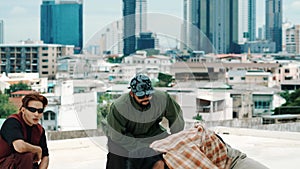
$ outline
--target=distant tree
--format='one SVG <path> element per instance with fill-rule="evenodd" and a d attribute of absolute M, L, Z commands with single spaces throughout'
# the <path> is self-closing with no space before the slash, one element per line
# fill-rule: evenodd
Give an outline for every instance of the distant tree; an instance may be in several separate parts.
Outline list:
<path fill-rule="evenodd" d="M 159 55 L 160 51 L 155 49 L 143 49 L 147 52 L 147 56 L 158 55 Z"/>
<path fill-rule="evenodd" d="M 107 62 L 112 63 L 121 63 L 123 59 L 123 57 L 109 57 L 107 60 Z"/>
<path fill-rule="evenodd" d="M 300 114 L 300 91 L 299 89 L 289 94 L 288 90 L 280 94 L 285 100 L 286 98 L 286 103 L 279 107 L 275 108 L 274 113 L 275 114 Z"/>
<path fill-rule="evenodd" d="M 159 72 L 158 76 L 158 80 L 160 80 L 154 85 L 157 87 L 170 87 L 170 83 L 171 84 L 173 80 L 172 75 L 167 74 Z"/>
<path fill-rule="evenodd" d="M 97 124 L 98 128 L 102 128 L 102 130 L 105 124 L 106 126 L 106 118 L 109 112 L 109 109 L 112 102 L 114 98 L 118 97 L 107 93 L 104 94 L 100 95 L 98 99 L 98 103 L 99 103 L 97 107 Z"/>
<path fill-rule="evenodd" d="M 23 90 L 31 90 L 31 86 L 30 86 L 25 83 L 23 83 L 22 81 L 16 84 L 11 85 L 10 88 L 5 90 L 5 93 L 10 95 L 12 93 L 16 91 Z"/>
<path fill-rule="evenodd" d="M 280 96 L 286 100 L 286 103 L 288 103 L 290 98 L 290 94 L 289 91 L 285 91 L 281 93 L 280 92 Z"/>
<path fill-rule="evenodd" d="M 18 108 L 10 102 L 9 103 L 9 98 L 8 96 L 4 94 L 0 94 L 0 118 L 6 118 L 10 115 L 17 112 Z"/>
<path fill-rule="evenodd" d="M 200 121 L 202 121 L 203 120 L 201 115 L 199 114 L 195 114 L 197 115 L 193 116 L 193 119 Z"/>

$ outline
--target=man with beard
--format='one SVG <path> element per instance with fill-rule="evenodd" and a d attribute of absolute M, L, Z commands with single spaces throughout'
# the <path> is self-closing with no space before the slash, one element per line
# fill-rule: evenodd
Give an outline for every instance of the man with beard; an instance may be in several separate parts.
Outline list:
<path fill-rule="evenodd" d="M 138 74 L 130 81 L 130 91 L 124 94 L 114 101 L 110 107 L 110 111 L 107 117 L 107 128 L 106 132 L 108 139 L 108 151 L 106 168 L 109 169 L 160 169 L 167 168 L 163 160 L 162 155 L 149 147 L 152 142 L 166 137 L 171 134 L 181 131 L 184 127 L 184 122 L 181 108 L 175 100 L 167 93 L 153 89 L 150 79 L 146 75 Z M 170 133 L 161 125 L 163 118 L 167 119 Z"/>

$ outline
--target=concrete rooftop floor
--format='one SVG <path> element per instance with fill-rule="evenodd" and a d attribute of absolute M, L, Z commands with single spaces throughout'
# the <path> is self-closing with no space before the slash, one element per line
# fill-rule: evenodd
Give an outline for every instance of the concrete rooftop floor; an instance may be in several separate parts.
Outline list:
<path fill-rule="evenodd" d="M 295 169 L 299 169 L 300 145 L 300 133 L 284 132 L 274 132 L 261 130 L 224 128 L 222 127 L 214 129 L 225 141 L 233 147 L 238 149 L 245 153 L 250 157 L 266 165 L 271 169 L 280 169 L 284 168 Z M 72 139 L 48 141 L 48 144 L 50 156 L 50 164 L 49 169 L 105 169 L 107 152 L 106 147 L 106 136 L 96 137 Z"/>

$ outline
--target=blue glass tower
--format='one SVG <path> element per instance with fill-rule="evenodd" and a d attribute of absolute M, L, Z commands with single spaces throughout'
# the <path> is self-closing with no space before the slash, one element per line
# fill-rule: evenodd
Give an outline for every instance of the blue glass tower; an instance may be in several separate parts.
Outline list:
<path fill-rule="evenodd" d="M 256 0 L 249 0 L 248 2 L 248 6 L 249 10 L 248 17 L 248 27 L 249 37 L 249 41 L 255 41 L 256 39 Z"/>
<path fill-rule="evenodd" d="M 83 42 L 83 22 L 82 5 L 82 1 L 62 1 L 64 0 L 59 1 L 55 0 L 43 0 L 41 7 L 41 29 L 40 31 L 41 35 L 41 39 L 45 43 L 52 44 L 75 45 L 74 52 L 76 55 L 82 50 Z"/>
<path fill-rule="evenodd" d="M 136 0 L 123 0 L 123 10 L 124 28 L 124 35 L 123 39 L 124 41 L 124 45 L 123 52 L 125 56 L 127 56 L 135 52 L 136 50 L 136 38 L 135 33 L 136 23 L 135 19 L 136 5 Z"/>
<path fill-rule="evenodd" d="M 270 41 L 271 42 L 275 42 L 276 44 L 276 52 L 278 52 L 282 51 L 282 1 L 280 0 L 266 0 L 266 24 L 266 40 Z"/>

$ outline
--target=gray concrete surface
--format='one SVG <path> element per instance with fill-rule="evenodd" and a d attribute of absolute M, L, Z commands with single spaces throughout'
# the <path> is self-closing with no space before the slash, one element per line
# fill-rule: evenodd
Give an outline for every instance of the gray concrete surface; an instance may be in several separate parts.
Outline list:
<path fill-rule="evenodd" d="M 300 155 L 300 133 L 273 132 L 267 131 L 249 129 L 245 130 L 243 129 L 219 128 L 215 129 L 225 141 L 233 147 L 238 149 L 245 153 L 250 157 L 266 165 L 271 169 L 283 169 L 281 168 L 296 169 L 300 168 L 298 164 Z M 50 154 L 50 164 L 49 169 L 105 169 L 107 149 L 106 148 L 106 139 L 103 135 L 102 137 L 83 138 L 75 139 L 59 140 L 49 141 L 48 143 Z"/>

